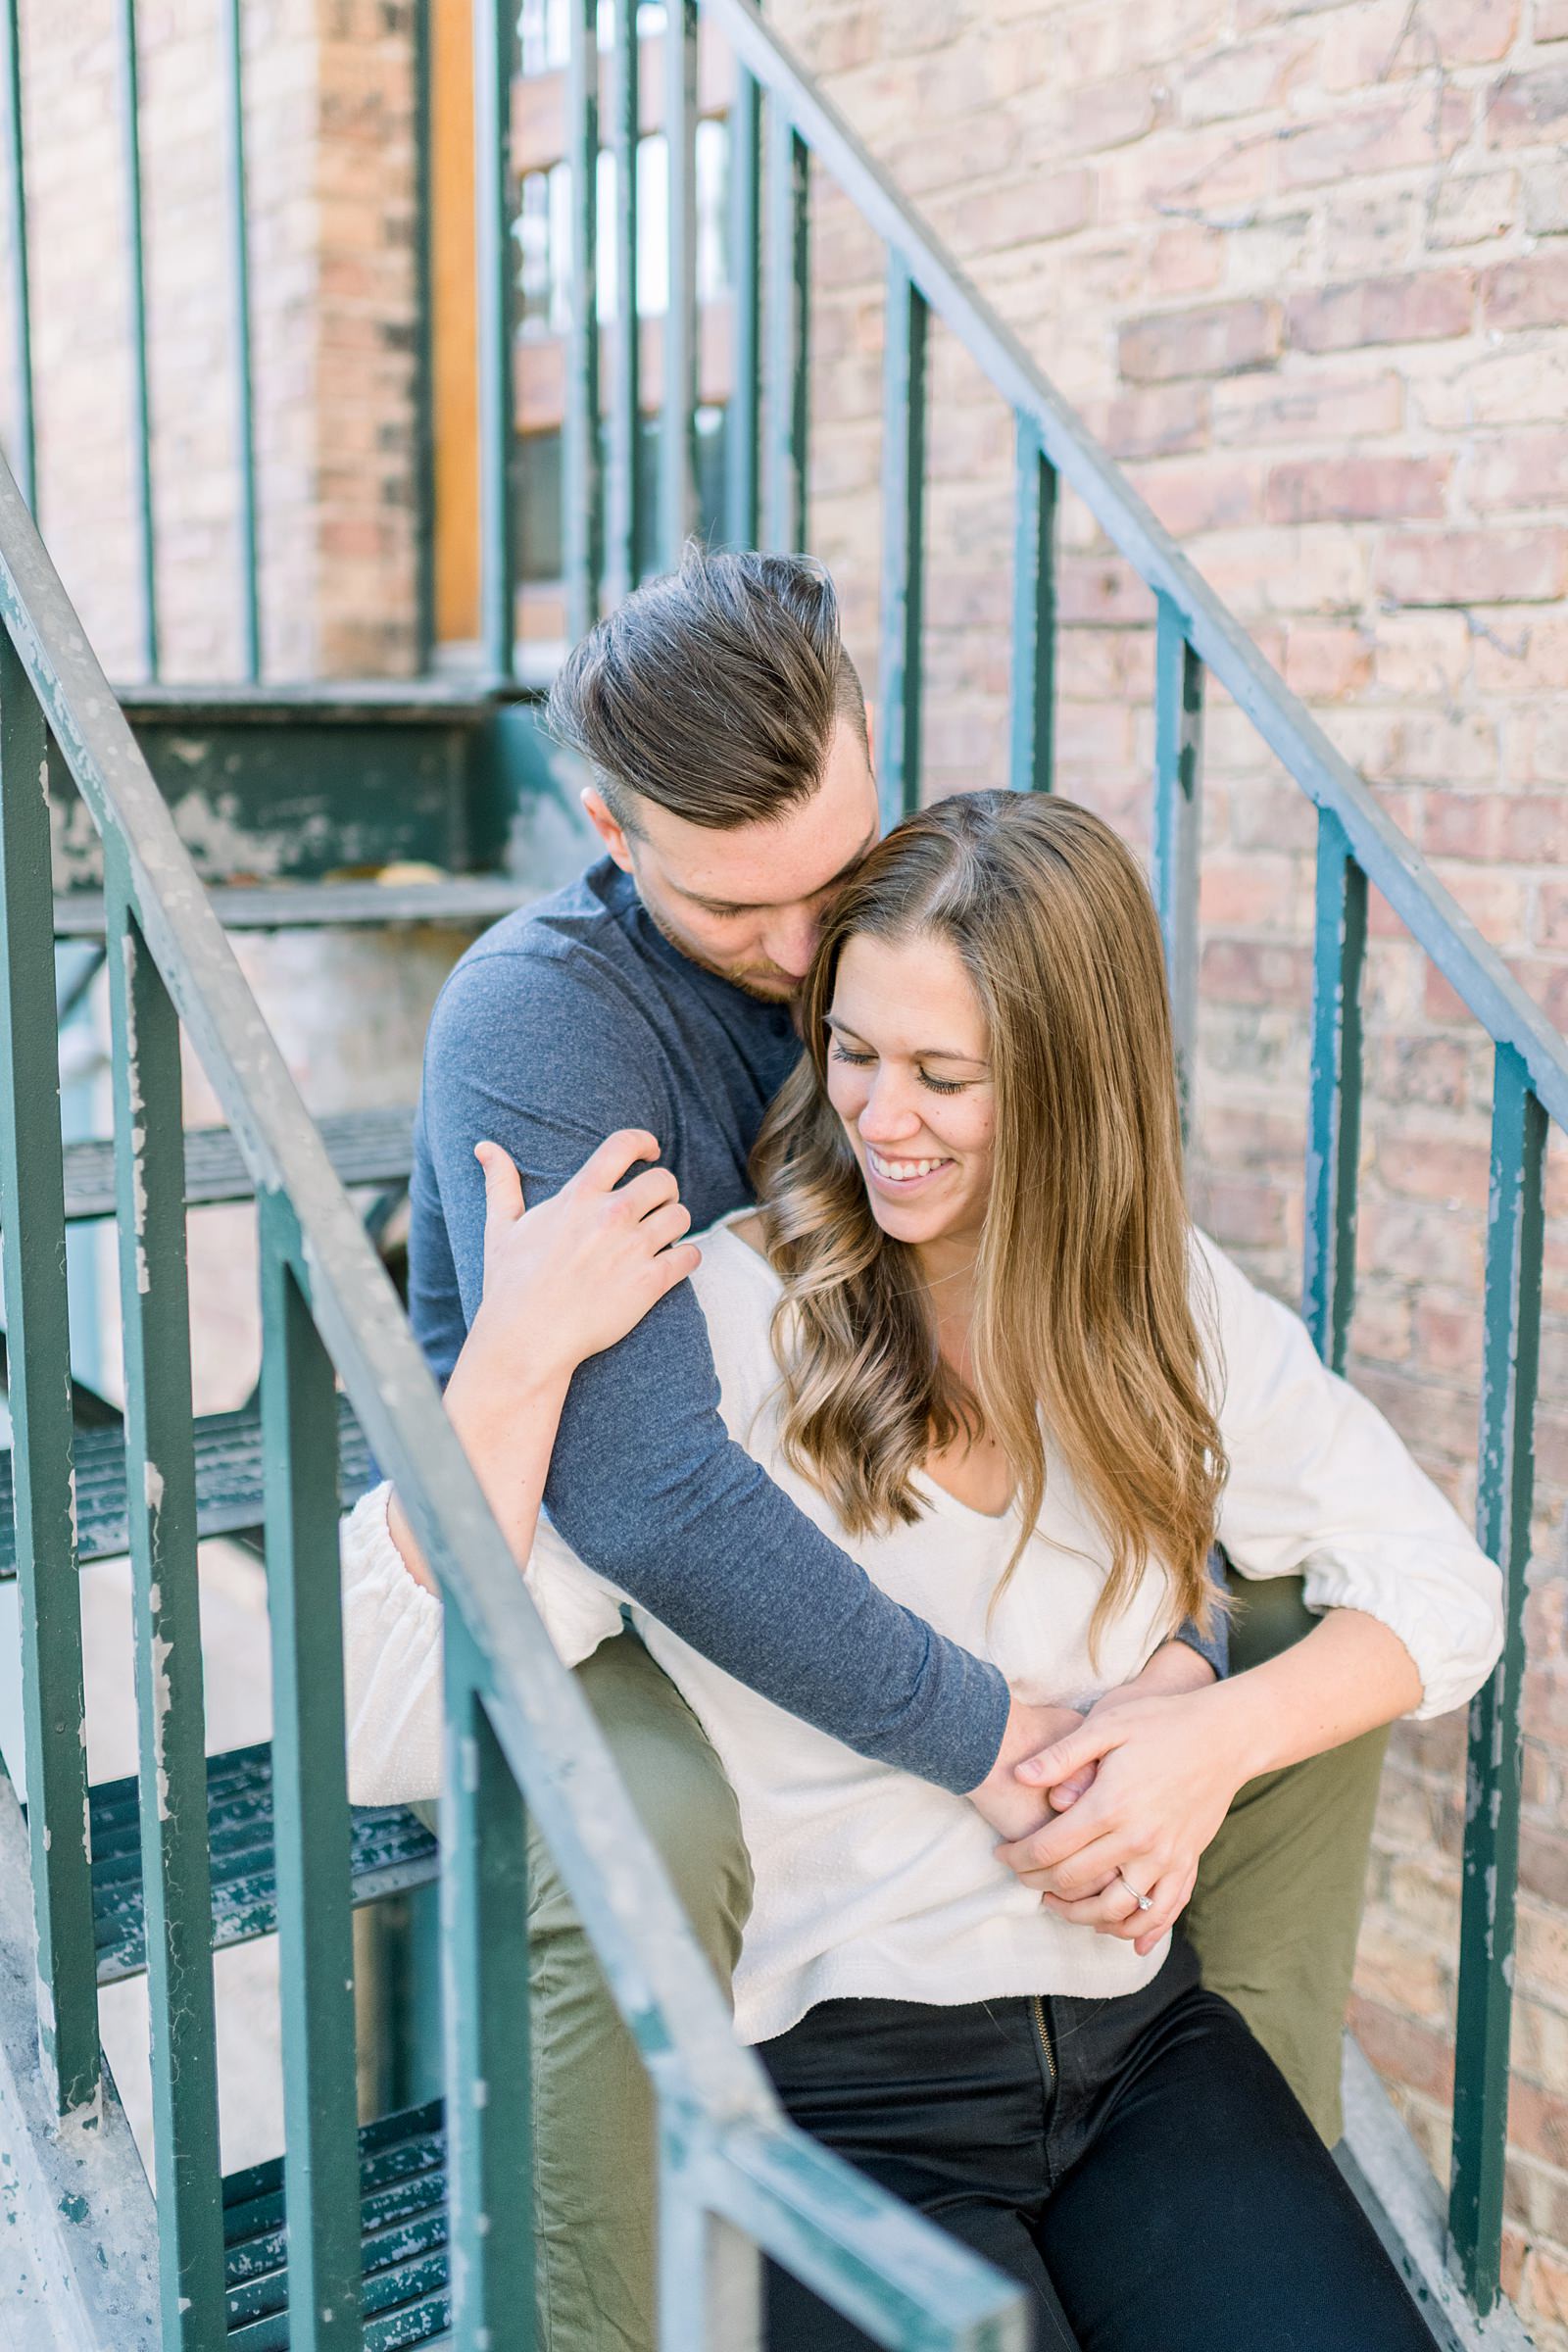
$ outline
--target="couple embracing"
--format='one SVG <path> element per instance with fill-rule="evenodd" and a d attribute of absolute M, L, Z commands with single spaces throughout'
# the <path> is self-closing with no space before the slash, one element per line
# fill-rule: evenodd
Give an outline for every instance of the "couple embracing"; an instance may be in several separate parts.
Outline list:
<path fill-rule="evenodd" d="M 1430 2352 L 1429 2336 L 1334 2162 L 1339 2053 L 1385 1726 L 1462 1705 L 1493 1666 L 1501 1639 L 1499 1575 L 1373 1407 L 1321 1365 L 1303 1329 L 1189 1221 L 1160 933 L 1140 868 L 1104 824 L 1070 802 L 977 790 L 879 833 L 865 709 L 826 576 L 803 559 L 692 552 L 579 645 L 553 692 L 552 722 L 592 772 L 584 804 L 608 853 L 571 887 L 494 927 L 459 962 L 432 1018 L 416 1152 L 410 1312 L 448 1407 L 553 1640 L 581 1683 L 704 1946 L 792 2118 L 1025 2284 L 1039 2352 Z M 642 2072 L 546 1853 L 537 1851 L 530 1897 L 541 2325 L 548 2352 L 645 2352 L 653 2340 L 653 2128 Z M 396 1495 L 377 1488 L 345 1523 L 343 1550 L 351 1791 L 359 1802 L 428 1799 L 439 1786 L 441 1605 Z M 792 2279 L 769 2277 L 771 2352 L 830 2352 L 867 2340 Z"/>

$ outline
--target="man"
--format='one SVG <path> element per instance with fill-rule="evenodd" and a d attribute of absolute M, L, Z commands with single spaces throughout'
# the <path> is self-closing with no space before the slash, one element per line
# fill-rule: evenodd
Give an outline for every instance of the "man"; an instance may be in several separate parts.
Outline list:
<path fill-rule="evenodd" d="M 552 726 L 590 768 L 584 806 L 609 854 L 574 885 L 481 937 L 452 973 L 431 1021 L 413 1178 L 410 1312 L 436 1377 L 448 1376 L 480 1297 L 485 1188 L 472 1147 L 488 1137 L 516 1161 L 530 1204 L 560 1187 L 614 1128 L 654 1132 L 699 1230 L 750 1199 L 746 1163 L 765 1105 L 800 1053 L 791 1008 L 825 905 L 877 835 L 877 802 L 861 690 L 841 642 L 831 583 L 807 560 L 690 550 L 679 573 L 643 588 L 575 649 L 551 695 Z M 882 1593 L 726 1437 L 700 1308 L 682 1284 L 619 1347 L 580 1367 L 563 1416 L 546 1504 L 576 1552 L 738 1679 L 858 1749 L 969 1796 L 1002 1836 L 1020 1837 L 1040 1814 L 1013 1770 L 1046 1737 L 998 1675 Z M 540 2310 L 552 2352 L 638 2347 L 652 2341 L 653 2202 L 649 2103 L 639 2065 L 547 1856 L 536 1850 L 532 1904 Z M 1337 2135 L 1338 2033 L 1348 1984 L 1381 1747 L 1380 1736 L 1245 1790 L 1210 1851 L 1188 1923 L 1211 1983 L 1238 2002 L 1330 2138 Z M 731 1794 L 693 1716 L 630 1634 L 578 1669 L 589 1700 L 721 1983 L 729 1983 L 749 1901 L 749 1871 Z M 1236 1663 L 1254 1663 L 1306 1627 L 1298 1587 L 1282 1604 L 1275 1587 L 1246 1592 Z M 1215 1669 L 1193 1632 L 1170 1650 L 1175 1687 L 1208 1679 Z"/>

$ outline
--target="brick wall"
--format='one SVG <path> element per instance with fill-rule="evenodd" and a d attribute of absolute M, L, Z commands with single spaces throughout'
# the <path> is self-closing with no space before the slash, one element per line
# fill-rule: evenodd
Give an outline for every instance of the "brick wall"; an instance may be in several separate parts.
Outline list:
<path fill-rule="evenodd" d="M 1568 1013 L 1568 74 L 1564 0 L 776 0 L 770 15 L 995 304 L 1554 1020 Z M 1368 1085 L 1353 1372 L 1464 1508 L 1472 1498 L 1490 1059 L 1473 1022 L 1376 901 L 1368 981 Z M 1217 690 L 1206 726 L 1198 1195 L 1202 1212 L 1248 1266 L 1288 1298 L 1299 1288 L 1312 812 Z M 1568 1729 L 1562 1504 L 1568 1474 L 1568 1197 L 1559 1153 L 1552 1167 L 1513 2105 L 1506 2278 L 1542 2344 L 1568 2345 L 1568 1849 L 1561 1824 Z M 934 329 L 927 792 L 1004 777 L 1008 656 L 1010 422 L 950 337 Z M 1397 1734 L 1386 1786 L 1355 2006 L 1357 2030 L 1440 2169 L 1446 2163 L 1463 1719 Z M 845 585 L 856 648 L 874 674 L 882 262 L 842 202 L 826 190 L 814 202 L 813 541 Z M 1060 784 L 1146 839 L 1152 740 L 1151 601 L 1071 497 L 1063 514 Z"/>
<path fill-rule="evenodd" d="M 245 0 L 244 26 L 255 426 L 264 669 L 269 676 L 403 673 L 415 668 L 413 476 L 414 264 L 413 0 Z M 22 0 L 40 516 L 55 559 L 112 677 L 140 675 L 123 184 L 115 7 L 110 0 Z M 208 0 L 145 0 L 138 17 L 154 486 L 164 676 L 180 682 L 242 675 L 234 323 L 220 13 Z M 0 437 L 15 450 L 10 352 L 4 349 Z M 0 220 L 7 336 L 12 224 Z"/>

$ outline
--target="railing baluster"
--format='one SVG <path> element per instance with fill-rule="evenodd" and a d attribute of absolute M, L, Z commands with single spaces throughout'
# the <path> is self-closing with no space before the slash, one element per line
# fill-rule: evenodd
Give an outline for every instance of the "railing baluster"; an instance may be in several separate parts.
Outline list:
<path fill-rule="evenodd" d="M 1362 1080 L 1361 980 L 1367 928 L 1367 887 L 1364 873 L 1351 855 L 1343 826 L 1330 809 L 1319 811 L 1313 974 L 1311 1070 L 1304 1208 L 1302 1315 L 1318 1351 L 1333 1371 L 1344 1373 L 1355 1289 L 1355 1242 Z"/>
<path fill-rule="evenodd" d="M 739 68 L 730 115 L 730 184 L 732 314 L 731 387 L 726 425 L 726 535 L 733 546 L 749 549 L 756 545 L 760 531 L 761 300 L 760 232 L 760 93 L 755 77 Z"/>
<path fill-rule="evenodd" d="M 480 512 L 480 633 L 490 674 L 504 678 L 513 675 L 515 657 L 515 521 L 513 501 L 515 408 L 514 333 L 515 260 L 511 232 L 513 190 L 511 116 L 516 31 L 514 0 L 476 0 L 473 18 L 475 56 L 474 96 Z"/>
<path fill-rule="evenodd" d="M 142 662 L 149 679 L 160 674 L 155 525 L 153 500 L 140 140 L 136 0 L 120 0 L 119 24 L 131 373 L 132 459 L 136 479 L 138 551 L 142 600 Z"/>
<path fill-rule="evenodd" d="M 765 176 L 768 304 L 765 354 L 765 410 L 768 458 L 766 488 L 766 544 L 775 551 L 800 552 L 807 546 L 807 461 L 808 418 L 808 364 L 809 264 L 808 229 L 809 153 L 775 98 L 766 109 Z"/>
<path fill-rule="evenodd" d="M 571 190 L 571 280 L 564 456 L 564 542 L 569 633 L 575 641 L 598 619 L 602 542 L 597 250 L 598 244 L 599 74 L 596 0 L 572 0 L 566 98 Z"/>
<path fill-rule="evenodd" d="M 920 795 L 926 368 L 927 306 L 900 256 L 889 259 L 883 396 L 883 532 L 877 758 L 882 813 L 886 824 L 918 808 Z"/>
<path fill-rule="evenodd" d="M 37 493 L 25 189 L 24 136 L 22 98 L 20 0 L 0 0 L 0 39 L 4 45 L 0 85 L 0 135 L 4 139 L 11 254 L 16 445 L 14 469 L 24 499 L 36 514 Z"/>
<path fill-rule="evenodd" d="M 242 637 L 246 677 L 254 680 L 260 677 L 262 658 L 259 595 L 258 531 L 253 392 L 252 323 L 244 96 L 242 0 L 225 0 L 222 19 L 224 89 L 228 141 L 228 214 L 234 309 L 239 541 Z"/>
<path fill-rule="evenodd" d="M 262 1408 L 267 1565 L 272 1654 L 274 1837 L 282 2015 L 290 2352 L 360 2352 L 360 2219 L 349 1838 L 338 1552 L 337 1415 L 332 1369 L 300 1285 L 298 1233 L 285 1198 L 264 1192 L 257 1205 L 262 1255 Z"/>
<path fill-rule="evenodd" d="M 1483 2316 L 1498 2301 L 1506 2140 L 1522 1756 L 1520 1715 L 1525 1657 L 1523 1626 L 1534 1479 L 1534 1413 L 1539 1364 L 1546 1118 L 1517 1052 L 1503 1044 L 1496 1050 L 1489 1207 L 1477 1514 L 1478 1540 L 1504 1571 L 1506 1634 L 1500 1662 L 1470 1711 L 1456 2034 L 1450 2226 L 1472 2301 Z"/>
<path fill-rule="evenodd" d="M 762 2352 L 763 2280 L 762 2258 L 758 2244 L 723 2216 L 706 2209 L 694 2174 L 688 2132 L 661 2119 L 660 2267 L 660 2345 L 687 2345 L 726 2352 Z"/>
<path fill-rule="evenodd" d="M 436 633 L 435 543 L 437 504 L 434 413 L 434 389 L 432 146 L 433 142 L 431 11 L 427 5 L 414 8 L 411 26 L 415 154 L 414 159 L 414 246 L 416 319 L 414 363 L 412 470 L 416 540 L 415 666 L 421 675 L 431 668 Z"/>
<path fill-rule="evenodd" d="M 44 721 L 10 637 L 0 628 L 0 1200 L 21 1624 L 26 1790 L 37 1935 L 39 2035 L 43 2068 L 61 2112 L 80 2109 L 97 2099 L 99 2066 L 94 1942 L 86 1824 L 85 1738 L 79 1592 L 75 1553 L 69 1319 L 67 1303 L 62 1143 L 51 914 L 51 861 Z"/>
<path fill-rule="evenodd" d="M 1013 790 L 1051 791 L 1054 766 L 1055 629 L 1054 537 L 1057 497 L 1057 473 L 1046 456 L 1036 423 L 1021 413 L 1015 419 L 1014 545 L 1010 777 Z"/>
<path fill-rule="evenodd" d="M 484 1709 L 485 1664 L 455 1608 L 447 1608 L 444 1638 L 447 1727 L 441 1832 L 443 1985 L 450 2192 L 454 2339 L 461 2352 L 525 2352 L 533 2344 L 535 2292 L 532 2227 L 526 1817 L 522 1798 Z"/>
<path fill-rule="evenodd" d="M 223 2245 L 187 1280 L 179 1027 L 170 997 L 118 879 L 111 859 L 108 953 L 113 1037 L 118 1228 L 124 1364 L 126 1460 L 140 1759 L 139 1809 L 150 2026 L 155 2171 L 165 2352 L 211 2352 L 226 2340 Z"/>
<path fill-rule="evenodd" d="M 662 565 L 668 571 L 678 567 L 684 543 L 696 520 L 695 434 L 698 392 L 698 315 L 696 281 L 696 214 L 695 136 L 697 101 L 697 0 L 667 0 L 663 51 L 665 64 L 663 117 L 667 160 L 668 238 L 667 307 L 663 326 L 662 415 L 660 449 L 660 541 Z"/>
<path fill-rule="evenodd" d="M 1196 1046 L 1199 869 L 1200 837 L 1200 745 L 1203 667 L 1187 638 L 1179 610 L 1162 592 L 1157 597 L 1155 686 L 1155 779 L 1152 849 L 1154 894 L 1164 941 L 1184 1135 L 1191 1122 Z"/>
<path fill-rule="evenodd" d="M 637 0 L 617 0 L 613 48 L 612 128 L 615 198 L 615 317 L 609 425 L 607 586 L 611 603 L 617 603 L 636 586 L 640 576 L 639 538 L 642 487 L 640 318 L 637 278 L 638 235 L 637 157 L 640 117 L 640 52 L 637 30 Z"/>

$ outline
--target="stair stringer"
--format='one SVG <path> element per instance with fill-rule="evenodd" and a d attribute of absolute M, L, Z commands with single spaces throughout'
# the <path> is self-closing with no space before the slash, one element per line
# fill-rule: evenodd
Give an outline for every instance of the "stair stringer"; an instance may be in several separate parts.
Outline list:
<path fill-rule="evenodd" d="M 14 1788 L 0 1774 L 0 2337 L 9 2352 L 160 2352 L 156 2213 L 142 2163 L 107 2068 L 97 2109 L 61 2121 L 56 2115 L 38 2060 L 36 1941 L 31 1912 L 27 1831 Z"/>

